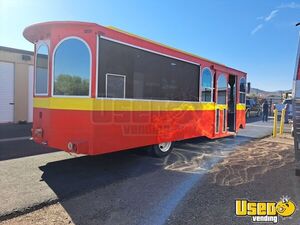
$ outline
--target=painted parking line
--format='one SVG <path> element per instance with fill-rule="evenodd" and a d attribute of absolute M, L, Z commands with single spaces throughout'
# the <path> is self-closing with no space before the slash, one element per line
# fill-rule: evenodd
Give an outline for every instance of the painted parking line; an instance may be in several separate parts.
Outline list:
<path fill-rule="evenodd" d="M 29 140 L 32 138 L 29 136 L 24 136 L 26 137 L 22 137 L 8 138 L 0 139 L 0 142 L 5 142 L 16 141 L 25 140 Z"/>

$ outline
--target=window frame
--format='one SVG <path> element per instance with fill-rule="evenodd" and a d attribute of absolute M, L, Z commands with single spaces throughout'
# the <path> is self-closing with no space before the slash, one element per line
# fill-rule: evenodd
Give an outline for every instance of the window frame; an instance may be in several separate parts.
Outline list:
<path fill-rule="evenodd" d="M 217 86 L 216 84 L 217 89 L 216 93 L 217 92 L 216 104 L 223 105 L 227 105 L 228 103 L 227 98 L 228 98 L 227 94 L 227 90 L 228 80 L 224 73 L 221 73 L 218 77 L 217 82 Z M 225 103 L 223 104 L 224 103 L 219 103 L 219 79 L 222 77 L 224 77 L 226 82 L 225 91 Z"/>
<path fill-rule="evenodd" d="M 48 96 L 49 94 L 49 74 L 50 56 L 50 41 L 48 40 L 42 40 L 44 41 L 40 41 L 36 42 L 35 47 L 36 48 L 35 52 L 34 69 L 34 96 Z M 37 68 L 37 56 L 39 48 L 44 45 L 47 47 L 48 53 L 47 71 L 47 92 L 45 93 L 37 93 L 36 90 L 36 86 Z"/>
<path fill-rule="evenodd" d="M 239 80 L 239 103 L 242 104 L 246 105 L 246 86 L 247 82 L 246 84 L 246 78 L 245 77 L 241 77 Z M 240 87 L 241 87 L 241 80 L 244 79 L 245 81 L 245 92 L 242 92 Z M 241 102 L 241 97 L 240 99 L 241 93 L 243 93 L 245 96 L 245 102 Z"/>
<path fill-rule="evenodd" d="M 222 131 L 224 134 L 227 130 L 227 118 L 228 114 L 227 116 L 227 110 L 225 109 L 223 109 L 223 120 Z"/>
<path fill-rule="evenodd" d="M 107 99 L 107 83 L 108 85 L 107 80 L 108 76 L 112 76 L 123 77 L 124 89 L 123 94 L 123 98 L 119 98 L 109 97 L 111 99 L 125 99 L 126 97 L 126 75 L 116 74 L 110 73 L 106 73 L 105 76 L 105 95 Z"/>
<path fill-rule="evenodd" d="M 215 134 L 219 134 L 220 132 L 220 115 L 221 109 L 217 108 L 215 111 L 215 124 L 214 122 L 215 128 Z"/>
<path fill-rule="evenodd" d="M 199 90 L 200 88 L 200 92 L 201 94 L 199 100 L 201 102 L 205 102 L 210 103 L 208 102 L 212 103 L 213 101 L 213 96 L 214 86 L 213 88 L 214 82 L 213 84 L 214 80 L 214 79 L 212 71 L 209 67 L 205 67 L 201 70 L 200 85 L 201 83 Z M 202 96 L 203 88 L 202 83 L 203 85 L 203 73 L 205 69 L 208 69 L 210 71 L 211 79 L 211 88 L 210 86 L 211 92 L 211 101 L 202 101 Z"/>
<path fill-rule="evenodd" d="M 51 95 L 52 97 L 65 98 L 91 98 L 92 88 L 92 61 L 93 61 L 91 49 L 89 45 L 83 38 L 76 36 L 69 36 L 60 40 L 56 45 L 53 51 L 52 56 L 52 62 L 51 85 Z M 76 95 L 54 95 L 54 74 L 55 58 L 55 54 L 60 45 L 65 41 L 71 39 L 75 39 L 80 41 L 83 42 L 86 46 L 88 50 L 90 59 L 89 72 L 90 72 L 89 77 L 89 94 L 84 96 Z"/>
<path fill-rule="evenodd" d="M 97 63 L 96 70 L 96 79 L 95 98 L 101 100 L 116 100 L 135 101 L 156 102 L 178 102 L 193 103 L 197 104 L 197 103 L 201 102 L 201 95 L 199 95 L 199 101 L 188 101 L 168 100 L 147 99 L 126 98 L 115 98 L 99 97 L 98 94 L 98 86 L 99 78 L 98 80 L 99 74 L 99 49 L 100 41 L 99 41 L 102 37 L 102 39 L 125 45 L 131 47 L 142 50 L 159 55 L 167 57 L 178 60 L 183 62 L 190 63 L 199 67 L 199 72 L 201 75 L 201 64 L 191 61 L 180 58 L 175 57 L 170 55 L 159 52 L 145 48 L 136 45 L 121 41 L 115 39 L 100 35 L 96 35 L 97 42 L 97 48 L 96 46 L 97 51 L 96 56 L 96 65 Z M 200 76 L 199 82 L 201 82 L 201 78 Z"/>

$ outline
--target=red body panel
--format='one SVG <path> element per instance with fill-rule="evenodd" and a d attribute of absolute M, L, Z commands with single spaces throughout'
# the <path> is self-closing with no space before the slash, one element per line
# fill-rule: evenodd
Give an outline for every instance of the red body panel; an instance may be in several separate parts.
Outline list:
<path fill-rule="evenodd" d="M 215 133 L 215 110 L 203 111 L 164 111 L 158 112 L 148 111 L 140 112 L 120 111 L 114 112 L 63 110 L 39 109 L 34 109 L 34 124 L 33 129 L 42 128 L 44 132 L 42 139 L 34 135 L 34 140 L 39 143 L 45 142 L 52 147 L 68 151 L 68 143 L 71 142 L 77 145 L 76 152 L 82 154 L 99 154 L 127 149 L 161 143 L 161 142 L 181 140 L 194 137 L 203 136 L 210 138 L 218 138 L 230 135 L 226 132 L 222 132 L 223 116 L 223 112 L 220 110 L 220 124 L 219 133 Z M 237 119 L 238 122 L 237 127 L 245 125 L 242 119 Z M 243 111 L 238 111 L 237 116 L 245 118 Z"/>
<path fill-rule="evenodd" d="M 238 129 L 236 129 L 238 132 L 239 128 L 245 128 L 246 126 L 246 111 L 244 110 L 237 110 L 236 113 L 236 128 Z"/>

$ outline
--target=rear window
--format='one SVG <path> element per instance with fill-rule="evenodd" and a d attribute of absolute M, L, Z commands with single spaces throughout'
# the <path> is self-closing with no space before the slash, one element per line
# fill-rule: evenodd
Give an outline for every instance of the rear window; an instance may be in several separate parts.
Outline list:
<path fill-rule="evenodd" d="M 47 44 L 41 44 L 37 51 L 36 60 L 35 79 L 35 95 L 47 95 L 48 93 L 48 47 L 45 45 Z"/>

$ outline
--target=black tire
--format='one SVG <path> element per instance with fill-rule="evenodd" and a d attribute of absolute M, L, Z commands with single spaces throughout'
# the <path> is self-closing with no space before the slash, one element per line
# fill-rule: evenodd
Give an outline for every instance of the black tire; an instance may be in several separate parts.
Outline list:
<path fill-rule="evenodd" d="M 174 143 L 172 142 L 163 142 L 165 143 L 158 144 L 151 146 L 151 153 L 156 157 L 160 158 L 164 157 L 168 155 L 172 152 L 174 145 Z M 165 149 L 163 149 L 162 145 L 166 145 Z"/>

